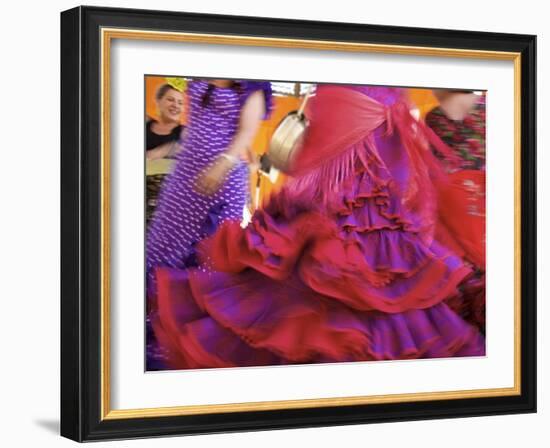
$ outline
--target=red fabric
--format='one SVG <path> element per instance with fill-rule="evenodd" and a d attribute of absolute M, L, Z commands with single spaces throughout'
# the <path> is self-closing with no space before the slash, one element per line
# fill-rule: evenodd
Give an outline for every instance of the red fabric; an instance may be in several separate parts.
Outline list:
<path fill-rule="evenodd" d="M 386 121 L 389 113 L 386 106 L 359 92 L 341 86 L 331 85 L 319 85 L 317 95 L 311 100 L 310 109 L 310 124 L 305 137 L 303 145 L 293 161 L 292 173 L 296 175 L 312 170 L 332 160 L 361 140 Z"/>
<path fill-rule="evenodd" d="M 423 142 L 416 139 L 419 133 L 424 135 L 424 142 L 429 141 L 442 154 L 453 160 L 456 156 L 429 127 L 418 121 L 412 116 L 404 103 L 400 101 L 392 106 L 387 106 L 357 91 L 342 86 L 330 85 L 320 85 L 316 96 L 311 101 L 309 110 L 310 125 L 307 130 L 303 144 L 293 161 L 292 173 L 297 176 L 329 162 L 348 150 L 356 143 L 363 140 L 377 128 L 385 123 L 388 135 L 398 128 L 403 136 L 408 137 L 409 149 L 416 147 Z M 414 131 L 413 126 L 419 128 Z"/>
<path fill-rule="evenodd" d="M 480 269 L 485 271 L 485 241 L 486 231 L 485 210 L 486 206 L 485 197 L 485 172 L 477 170 L 462 170 L 449 175 L 450 181 L 446 186 L 442 186 L 439 193 L 440 198 L 439 213 L 442 223 L 448 230 L 454 241 L 462 250 L 465 257 Z M 448 241 L 448 245 L 454 243 Z"/>

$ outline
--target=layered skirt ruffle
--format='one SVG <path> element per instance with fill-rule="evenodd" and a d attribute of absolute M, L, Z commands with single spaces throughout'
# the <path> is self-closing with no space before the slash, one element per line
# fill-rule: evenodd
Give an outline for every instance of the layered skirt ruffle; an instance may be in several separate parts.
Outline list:
<path fill-rule="evenodd" d="M 302 179 L 289 184 L 262 209 L 257 211 L 248 227 L 243 230 L 237 222 L 227 221 L 212 237 L 199 244 L 199 250 L 204 264 L 202 269 L 183 270 L 164 268 L 157 269 L 158 298 L 152 324 L 158 341 L 169 353 L 169 363 L 171 368 L 197 368 L 379 360 L 483 355 L 485 351 L 484 339 L 475 326 L 467 323 L 445 300 L 457 296 L 457 286 L 471 275 L 471 270 L 453 253 L 434 238 L 425 219 L 420 219 L 410 209 L 416 205 L 398 199 L 403 197 L 390 172 L 379 165 L 369 163 L 358 169 L 355 175 L 326 201 L 310 197 Z"/>

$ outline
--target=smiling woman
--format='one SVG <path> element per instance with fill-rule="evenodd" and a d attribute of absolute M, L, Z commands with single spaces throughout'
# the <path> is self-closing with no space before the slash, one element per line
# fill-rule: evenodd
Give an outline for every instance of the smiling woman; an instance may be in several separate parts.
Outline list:
<path fill-rule="evenodd" d="M 168 78 L 150 77 L 146 81 L 164 80 L 162 84 L 157 87 L 154 95 L 155 113 L 156 119 L 148 115 L 146 123 L 146 159 L 156 166 L 147 176 L 147 199 L 146 222 L 150 221 L 157 203 L 159 193 L 165 178 L 169 171 L 171 165 L 170 160 L 163 160 L 173 158 L 177 152 L 181 148 L 178 143 L 184 127 L 181 123 L 181 118 L 184 111 L 184 91 L 185 81 L 181 78 Z"/>
<path fill-rule="evenodd" d="M 156 101 L 159 113 L 159 120 L 151 119 L 147 122 L 146 151 L 147 150 L 147 159 L 155 159 L 170 156 L 175 150 L 175 143 L 178 140 L 183 127 L 180 123 L 180 119 L 183 111 L 183 95 L 181 91 L 177 90 L 172 85 L 165 83 L 157 90 L 156 97 Z"/>

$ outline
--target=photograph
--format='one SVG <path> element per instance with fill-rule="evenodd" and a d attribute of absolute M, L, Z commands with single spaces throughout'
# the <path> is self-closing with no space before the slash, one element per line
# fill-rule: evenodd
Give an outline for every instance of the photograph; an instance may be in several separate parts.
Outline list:
<path fill-rule="evenodd" d="M 488 92 L 470 90 L 201 78 L 145 75 L 146 241 L 146 370 L 190 369 L 479 356 L 485 356 L 485 109 Z"/>

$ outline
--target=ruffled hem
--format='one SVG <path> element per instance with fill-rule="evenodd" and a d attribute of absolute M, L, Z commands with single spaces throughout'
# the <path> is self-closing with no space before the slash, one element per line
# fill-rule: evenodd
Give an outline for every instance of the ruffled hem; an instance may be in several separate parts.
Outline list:
<path fill-rule="evenodd" d="M 269 278 L 281 281 L 296 272 L 302 282 L 318 293 L 340 300 L 348 306 L 360 310 L 376 310 L 392 313 L 431 306 L 454 294 L 456 285 L 472 271 L 457 257 L 424 232 L 412 231 L 418 227 L 411 218 L 404 220 L 405 213 L 388 192 L 388 186 L 373 183 L 371 176 L 365 172 L 355 177 L 353 188 L 347 188 L 348 194 L 340 194 L 331 215 L 315 211 L 315 207 L 293 202 L 282 193 L 263 210 L 258 210 L 249 226 L 244 231 L 236 221 L 223 224 L 215 235 L 200 244 L 199 252 L 214 270 L 235 274 L 251 267 Z M 295 204 L 293 208 L 285 207 L 289 203 Z"/>
<path fill-rule="evenodd" d="M 385 229 L 393 230 L 400 229 L 410 232 L 419 233 L 420 227 L 406 210 L 402 202 L 397 199 L 401 193 L 396 191 L 397 187 L 389 180 L 379 177 L 381 173 L 373 174 L 372 169 L 368 172 L 364 170 L 356 175 L 349 186 L 332 200 L 333 204 L 328 210 L 332 209 L 339 226 L 347 230 L 362 232 Z"/>
<path fill-rule="evenodd" d="M 314 292 L 294 277 L 283 283 L 269 280 L 251 269 L 238 276 L 161 268 L 157 271 L 159 287 L 159 308 L 157 317 L 153 321 L 156 335 L 163 346 L 169 348 L 169 365 L 174 368 L 201 368 L 329 362 L 364 361 L 459 356 L 482 356 L 485 351 L 483 337 L 444 303 L 422 310 L 411 310 L 397 314 L 355 311 L 338 302 Z"/>

